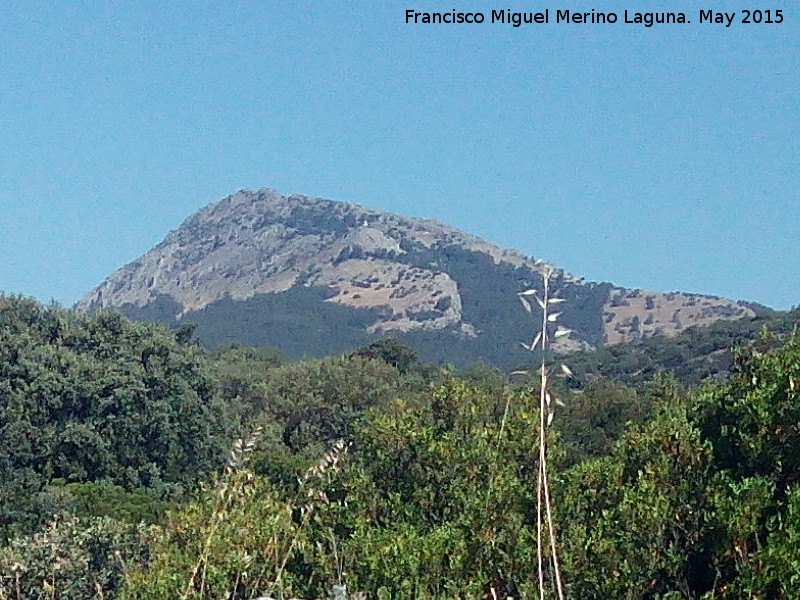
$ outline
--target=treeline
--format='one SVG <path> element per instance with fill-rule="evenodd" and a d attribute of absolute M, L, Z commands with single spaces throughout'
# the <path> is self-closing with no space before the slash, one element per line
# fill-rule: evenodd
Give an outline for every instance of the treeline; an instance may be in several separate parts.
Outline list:
<path fill-rule="evenodd" d="M 501 371 L 478 364 L 456 371 L 424 364 L 403 342 L 382 339 L 347 355 L 288 363 L 274 350 L 229 346 L 208 353 L 194 343 L 192 328 L 171 329 L 105 314 L 89 318 L 17 297 L 0 297 L 0 598 L 182 598 L 327 597 L 336 585 L 377 598 L 521 598 L 537 596 L 536 503 L 538 392 L 525 381 L 511 385 Z M 576 386 L 565 380 L 554 392 L 565 405 L 553 423 L 550 462 L 559 548 L 568 598 L 795 598 L 800 567 L 800 402 L 800 343 L 780 331 L 738 351 L 725 381 L 687 390 L 665 367 L 644 385 L 628 386 L 600 376 Z"/>

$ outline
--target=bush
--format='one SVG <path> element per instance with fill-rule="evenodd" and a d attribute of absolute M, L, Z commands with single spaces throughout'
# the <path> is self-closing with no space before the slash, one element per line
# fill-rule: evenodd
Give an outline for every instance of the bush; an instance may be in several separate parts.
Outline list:
<path fill-rule="evenodd" d="M 37 600 L 41 598 L 57 598 L 61 600 L 84 600 L 113 597 L 117 595 L 128 570 L 142 566 L 149 561 L 151 544 L 157 529 L 153 526 L 125 524 L 109 518 L 73 519 L 54 521 L 44 529 L 34 534 L 13 539 L 8 546 L 0 550 L 0 598 L 11 600 Z"/>

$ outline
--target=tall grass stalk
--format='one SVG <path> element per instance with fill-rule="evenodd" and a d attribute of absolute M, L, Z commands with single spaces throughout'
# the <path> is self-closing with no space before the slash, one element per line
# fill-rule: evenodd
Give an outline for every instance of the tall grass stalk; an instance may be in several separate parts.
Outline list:
<path fill-rule="evenodd" d="M 199 577 L 199 588 L 201 596 L 204 590 L 206 578 L 206 571 L 209 558 L 209 552 L 213 539 L 231 504 L 236 499 L 232 497 L 235 490 L 229 485 L 231 476 L 241 471 L 246 465 L 250 456 L 263 433 L 263 428 L 257 427 L 247 440 L 237 439 L 230 454 L 225 470 L 225 477 L 217 484 L 216 493 L 216 501 L 211 518 L 211 525 L 202 545 L 202 549 L 184 589 L 181 600 L 188 600 Z"/>
<path fill-rule="evenodd" d="M 557 400 L 552 397 L 548 389 L 550 375 L 547 364 L 547 351 L 550 347 L 551 329 L 553 338 L 569 335 L 571 330 L 556 325 L 561 312 L 551 312 L 549 308 L 562 302 L 562 298 L 551 296 L 551 281 L 554 271 L 553 266 L 545 265 L 542 273 L 543 289 L 540 297 L 538 291 L 534 289 L 526 290 L 519 295 L 522 304 L 529 313 L 533 314 L 532 306 L 528 298 L 534 297 L 542 312 L 541 327 L 530 345 L 522 343 L 527 350 L 534 352 L 539 350 L 541 357 L 539 368 L 539 465 L 537 475 L 537 563 L 540 600 L 544 600 L 546 596 L 544 546 L 545 528 L 547 533 L 550 559 L 556 594 L 559 600 L 564 600 L 564 594 L 557 549 L 556 536 L 552 512 L 552 503 L 547 466 L 547 430 L 552 421 Z M 572 373 L 567 366 L 562 364 L 561 369 L 568 377 Z"/>

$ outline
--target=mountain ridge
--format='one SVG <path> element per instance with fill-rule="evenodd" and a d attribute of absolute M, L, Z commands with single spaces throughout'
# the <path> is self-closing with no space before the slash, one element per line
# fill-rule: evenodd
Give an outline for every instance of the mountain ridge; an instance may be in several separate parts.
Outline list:
<path fill-rule="evenodd" d="M 541 262 L 436 221 L 402 216 L 353 204 L 299 195 L 283 195 L 266 188 L 258 191 L 242 190 L 197 211 L 140 258 L 114 272 L 75 305 L 75 310 L 89 313 L 113 308 L 133 317 L 170 323 L 195 322 L 204 341 L 211 345 L 233 341 L 252 343 L 236 324 L 239 334 L 226 333 L 219 322 L 271 328 L 277 333 L 259 340 L 281 348 L 281 337 L 311 335 L 293 312 L 292 302 L 298 301 L 297 310 L 318 315 L 323 331 L 330 320 L 354 322 L 346 328 L 358 342 L 388 333 L 426 344 L 441 344 L 431 336 L 442 333 L 455 345 L 514 344 L 528 322 L 515 297 L 520 290 L 541 285 Z M 565 324 L 577 332 L 559 346 L 565 352 L 645 338 L 658 334 L 673 335 L 690 327 L 756 314 L 747 304 L 699 294 L 645 292 L 581 279 L 557 269 L 556 282 L 566 295 Z M 298 346 L 300 354 L 315 354 L 315 339 Z M 463 350 L 465 356 L 486 361 L 485 352 Z M 435 358 L 448 361 L 448 351 Z"/>

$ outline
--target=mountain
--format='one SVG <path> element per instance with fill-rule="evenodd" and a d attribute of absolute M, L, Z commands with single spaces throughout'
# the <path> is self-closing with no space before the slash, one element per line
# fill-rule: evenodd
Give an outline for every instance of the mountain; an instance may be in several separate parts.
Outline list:
<path fill-rule="evenodd" d="M 343 351 L 386 334 L 400 337 L 419 350 L 423 359 L 461 364 L 481 359 L 499 365 L 519 364 L 526 356 L 517 343 L 536 328 L 516 297 L 519 291 L 540 286 L 543 263 L 434 221 L 406 217 L 347 203 L 296 195 L 288 196 L 264 189 L 257 191 L 242 190 L 197 212 L 142 257 L 116 271 L 75 305 L 76 310 L 90 313 L 113 308 L 135 319 L 154 320 L 173 325 L 193 323 L 202 342 L 211 347 L 230 342 L 276 346 L 290 356 L 320 355 Z M 560 351 L 587 349 L 664 334 L 670 336 L 691 327 L 756 315 L 751 306 L 711 296 L 623 289 L 608 283 L 591 283 L 557 269 L 554 282 L 559 294 L 567 300 L 561 321 L 576 333 L 561 342 Z"/>

